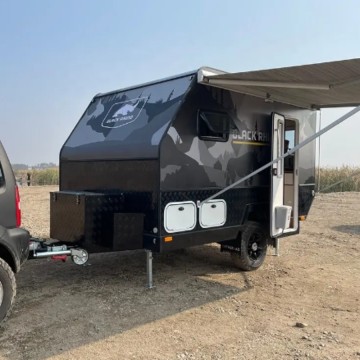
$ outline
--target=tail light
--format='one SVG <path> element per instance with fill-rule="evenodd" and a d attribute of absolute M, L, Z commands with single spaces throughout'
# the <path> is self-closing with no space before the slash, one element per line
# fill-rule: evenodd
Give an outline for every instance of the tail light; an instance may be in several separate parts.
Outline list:
<path fill-rule="evenodd" d="M 16 226 L 19 227 L 21 226 L 21 213 L 20 200 L 20 196 L 18 186 L 15 187 L 15 192 L 16 210 Z"/>

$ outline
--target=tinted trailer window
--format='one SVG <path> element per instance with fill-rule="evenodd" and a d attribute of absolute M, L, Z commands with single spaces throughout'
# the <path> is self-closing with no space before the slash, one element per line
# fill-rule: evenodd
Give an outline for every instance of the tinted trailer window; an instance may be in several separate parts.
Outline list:
<path fill-rule="evenodd" d="M 199 111 L 198 116 L 198 134 L 200 139 L 204 140 L 215 141 L 220 141 L 225 142 L 229 139 L 230 118 L 228 114 L 220 112 L 206 111 Z"/>

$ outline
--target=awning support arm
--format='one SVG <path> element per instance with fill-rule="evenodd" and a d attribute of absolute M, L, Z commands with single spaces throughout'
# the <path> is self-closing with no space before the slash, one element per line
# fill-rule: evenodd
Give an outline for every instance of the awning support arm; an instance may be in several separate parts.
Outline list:
<path fill-rule="evenodd" d="M 246 176 L 242 178 L 206 199 L 200 203 L 199 202 L 199 207 L 204 203 L 217 197 L 227 191 L 231 189 L 250 178 L 266 169 L 267 168 L 288 156 L 294 153 L 303 147 L 317 138 L 330 130 L 341 123 L 354 115 L 360 111 L 360 106 L 358 106 L 330 124 L 311 136 L 278 158 L 264 165 L 258 169 Z"/>

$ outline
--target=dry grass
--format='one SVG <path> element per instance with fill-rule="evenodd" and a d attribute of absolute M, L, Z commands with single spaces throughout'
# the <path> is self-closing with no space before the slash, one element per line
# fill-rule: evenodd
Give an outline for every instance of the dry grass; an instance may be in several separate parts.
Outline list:
<path fill-rule="evenodd" d="M 341 166 L 343 167 L 329 168 L 331 167 L 320 168 L 320 192 L 328 193 L 331 192 L 337 192 L 360 191 L 360 167 Z M 318 182 L 318 174 L 316 178 Z M 316 187 L 318 190 L 318 185 Z"/>
<path fill-rule="evenodd" d="M 18 182 L 23 185 L 27 184 L 28 178 L 28 174 L 30 174 L 30 185 L 59 185 L 59 168 L 57 167 L 55 168 L 40 169 L 28 170 L 19 170 L 15 171 L 15 176 Z"/>

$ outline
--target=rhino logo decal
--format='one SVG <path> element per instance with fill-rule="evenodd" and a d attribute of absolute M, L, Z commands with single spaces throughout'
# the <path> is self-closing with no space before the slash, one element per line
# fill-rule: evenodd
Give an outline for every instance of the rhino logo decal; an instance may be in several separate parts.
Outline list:
<path fill-rule="evenodd" d="M 105 128 L 116 128 L 124 126 L 129 124 L 133 122 L 138 118 L 148 99 L 146 96 L 138 98 L 116 103 L 113 104 L 102 122 L 101 126 Z"/>

